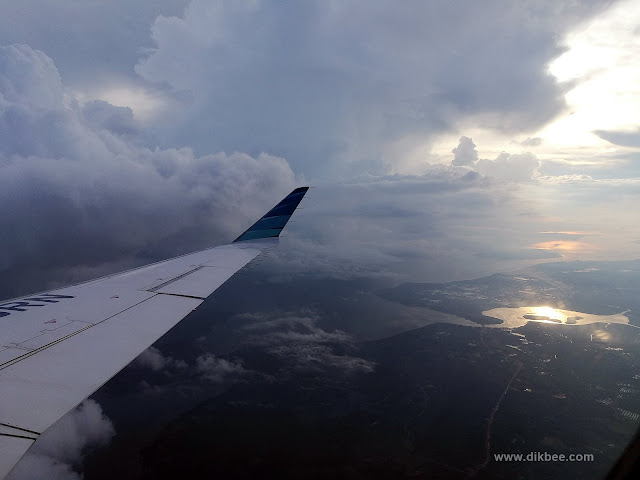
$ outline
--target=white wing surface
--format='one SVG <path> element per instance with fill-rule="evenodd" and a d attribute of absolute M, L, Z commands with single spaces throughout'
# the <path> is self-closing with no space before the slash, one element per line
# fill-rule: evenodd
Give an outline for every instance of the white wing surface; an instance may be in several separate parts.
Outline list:
<path fill-rule="evenodd" d="M 199 305 L 231 276 L 266 249 L 277 245 L 279 235 L 309 188 L 297 188 L 231 244 L 216 247 L 73 286 L 0 303 L 0 478 L 4 478 L 41 433 L 106 382 Z"/>

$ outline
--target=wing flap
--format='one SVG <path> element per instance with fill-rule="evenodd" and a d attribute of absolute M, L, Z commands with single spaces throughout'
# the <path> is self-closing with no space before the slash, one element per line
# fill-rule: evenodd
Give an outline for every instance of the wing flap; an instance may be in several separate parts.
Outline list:
<path fill-rule="evenodd" d="M 163 294 L 178 295 L 203 299 L 208 296 L 219 287 L 235 273 L 238 269 L 230 268 L 201 266 L 188 274 L 160 287 L 153 289 L 154 292 Z"/>

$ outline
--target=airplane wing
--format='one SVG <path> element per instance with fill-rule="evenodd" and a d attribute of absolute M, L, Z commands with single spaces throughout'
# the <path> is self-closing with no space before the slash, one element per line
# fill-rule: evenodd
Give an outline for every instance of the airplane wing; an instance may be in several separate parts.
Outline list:
<path fill-rule="evenodd" d="M 265 249 L 277 245 L 279 235 L 309 188 L 302 187 L 294 190 L 257 222 L 230 244 L 208 249 L 73 286 L 8 301 L 0 302 L 0 478 L 4 478 L 41 433 L 105 383 L 199 305 L 228 279 Z"/>

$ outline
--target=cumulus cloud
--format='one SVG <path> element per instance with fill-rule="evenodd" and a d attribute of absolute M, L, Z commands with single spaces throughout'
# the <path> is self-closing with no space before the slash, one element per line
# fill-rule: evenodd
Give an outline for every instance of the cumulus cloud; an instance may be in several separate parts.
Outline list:
<path fill-rule="evenodd" d="M 288 342 L 313 343 L 343 343 L 351 341 L 351 337 L 344 332 L 339 330 L 328 332 L 316 326 L 317 318 L 312 316 L 307 317 L 291 316 L 248 325 L 244 327 L 245 330 L 254 331 L 266 331 L 266 334 L 259 336 L 255 336 L 251 339 L 251 343 L 258 344 L 269 345 L 283 341 Z"/>
<path fill-rule="evenodd" d="M 476 169 L 481 174 L 511 181 L 526 181 L 536 176 L 541 165 L 539 159 L 534 155 L 530 153 L 514 154 L 510 154 L 506 152 L 501 152 L 495 160 L 483 159 L 479 160 L 476 165 Z"/>
<path fill-rule="evenodd" d="M 216 149 L 254 151 L 259 148 L 288 157 L 296 168 L 308 174 L 327 176 L 365 170 L 380 175 L 386 168 L 401 166 L 407 150 L 452 127 L 460 118 L 473 118 L 487 127 L 512 132 L 535 129 L 554 118 L 565 107 L 564 94 L 567 86 L 558 83 L 546 66 L 563 51 L 557 40 L 573 25 L 596 12 L 606 1 L 577 2 L 549 0 L 528 5 L 510 5 L 502 1 L 472 2 L 462 8 L 452 8 L 450 1 L 412 2 L 400 9 L 392 2 L 309 2 L 283 5 L 276 2 L 231 3 L 222 1 L 192 0 L 181 16 L 158 16 L 152 27 L 153 47 L 135 69 L 148 82 L 169 86 L 186 101 L 184 110 L 161 129 L 167 141 L 193 144 L 199 150 Z M 393 146 L 406 145 L 399 154 Z"/>
<path fill-rule="evenodd" d="M 476 150 L 476 146 L 472 139 L 468 137 L 462 136 L 457 147 L 452 150 L 454 154 L 454 158 L 452 161 L 452 165 L 457 166 L 472 166 L 478 159 L 478 154 Z"/>
<path fill-rule="evenodd" d="M 11 472 L 6 480 L 31 480 L 37 478 L 43 478 L 59 480 L 75 480 L 83 477 L 77 470 L 89 449 L 107 445 L 115 434 L 114 428 L 111 422 L 103 413 L 100 405 L 90 398 L 74 410 L 60 419 L 57 423 L 45 431 Z"/>
<path fill-rule="evenodd" d="M 453 154 L 477 171 L 451 166 L 425 166 L 424 175 L 402 175 L 402 163 L 413 141 L 425 144 L 463 119 L 524 137 L 563 110 L 565 88 L 548 74 L 548 62 L 563 50 L 558 41 L 570 27 L 597 11 L 602 2 L 539 2 L 535 5 L 512 7 L 493 0 L 458 10 L 446 2 L 412 3 L 400 11 L 391 3 L 350 2 L 346 4 L 311 2 L 285 7 L 276 2 L 230 3 L 193 0 L 185 10 L 162 2 L 155 15 L 148 1 L 136 15 L 119 0 L 138 27 L 144 21 L 153 28 L 136 28 L 136 44 L 154 48 L 126 53 L 129 67 L 137 62 L 138 81 L 170 91 L 183 108 L 143 125 L 130 110 L 99 101 L 80 104 L 67 87 L 83 75 L 70 68 L 69 49 L 50 46 L 65 82 L 48 56 L 24 45 L 3 48 L 2 93 L 0 112 L 0 214 L 6 223 L 0 260 L 0 290 L 6 297 L 52 286 L 52 277 L 65 284 L 230 239 L 297 183 L 287 160 L 299 171 L 314 175 L 313 203 L 308 202 L 308 222 L 302 212 L 288 228 L 290 249 L 277 251 L 280 269 L 345 277 L 362 276 L 396 276 L 398 271 L 441 280 L 486 273 L 477 260 L 497 237 L 520 250 L 529 244 L 513 238 L 514 224 L 528 233 L 537 227 L 522 221 L 538 207 L 514 197 L 530 177 L 537 178 L 538 162 L 531 154 L 506 153 L 495 159 L 476 160 L 471 138 Z M 17 38 L 47 47 L 20 19 L 18 1 L 0 6 L 0 38 Z M 81 38 L 84 25 L 68 25 Z M 509 193 L 502 191 L 503 180 L 510 180 Z M 74 35 L 60 33 L 62 44 Z M 13 17 L 25 32 L 8 23 Z M 82 5 L 81 18 L 93 7 Z M 318 177 L 331 178 L 322 185 Z"/>
<path fill-rule="evenodd" d="M 493 160 L 479 158 L 475 143 L 468 137 L 462 136 L 457 147 L 452 150 L 455 156 L 451 163 L 454 166 L 466 166 L 474 168 L 476 171 L 483 175 L 499 179 L 517 182 L 529 180 L 538 174 L 541 164 L 538 158 L 531 153 L 513 154 L 503 152 Z M 535 144 L 535 140 L 542 140 L 537 138 L 535 139 L 527 139 L 523 144 L 528 141 Z"/>
<path fill-rule="evenodd" d="M 59 74 L 50 57 L 25 45 L 0 46 L 0 216 L 4 222 L 1 235 L 4 247 L 0 255 L 0 285 L 5 296 L 48 286 L 39 268 L 43 265 L 63 283 L 81 279 L 72 277 L 83 267 L 96 268 L 117 259 L 116 269 L 190 250 L 230 239 L 263 213 L 266 205 L 274 204 L 297 183 L 287 160 L 266 154 L 222 153 L 198 156 L 189 148 L 148 148 L 140 145 L 130 111 L 99 101 L 82 106 L 66 93 Z"/>
<path fill-rule="evenodd" d="M 196 370 L 201 376 L 201 378 L 214 383 L 221 383 L 234 380 L 248 372 L 242 365 L 241 361 L 228 360 L 223 358 L 217 357 L 211 353 L 207 353 L 196 358 Z"/>
<path fill-rule="evenodd" d="M 163 355 L 161 351 L 152 345 L 134 360 L 134 365 L 144 368 L 149 368 L 154 371 L 159 372 L 168 369 L 183 369 L 187 367 L 187 363 L 182 360 L 176 360 L 169 356 Z"/>
<path fill-rule="evenodd" d="M 31 0 L 28 4 L 20 0 L 4 0 L 0 5 L 0 44 L 23 43 L 45 52 L 53 59 L 65 78 L 75 87 L 92 85 L 101 87 L 124 78 L 135 82 L 133 67 L 138 59 L 140 49 L 153 46 L 149 33 L 149 26 L 158 15 L 176 15 L 181 13 L 189 0 L 142 0 L 135 2 L 124 0 L 110 0 L 106 2 L 82 2 L 66 1 L 53 3 L 48 0 Z"/>
<path fill-rule="evenodd" d="M 534 147 L 539 146 L 543 143 L 543 139 L 540 137 L 529 137 L 527 138 L 521 142 L 521 145 L 526 146 Z"/>
<path fill-rule="evenodd" d="M 262 347 L 269 353 L 287 361 L 288 369 L 299 371 L 306 370 L 321 371 L 331 367 L 348 374 L 355 373 L 367 373 L 374 370 L 374 363 L 356 356 L 357 350 L 353 337 L 345 332 L 340 330 L 328 331 L 318 326 L 319 319 L 315 314 L 301 312 L 304 314 L 281 314 L 274 318 L 253 323 L 242 328 L 251 334 L 245 341 L 249 344 Z"/>
<path fill-rule="evenodd" d="M 94 100 L 85 104 L 82 108 L 82 112 L 88 125 L 95 129 L 104 128 L 116 134 L 135 134 L 138 129 L 131 108 L 125 107 L 116 107 L 103 100 Z"/>

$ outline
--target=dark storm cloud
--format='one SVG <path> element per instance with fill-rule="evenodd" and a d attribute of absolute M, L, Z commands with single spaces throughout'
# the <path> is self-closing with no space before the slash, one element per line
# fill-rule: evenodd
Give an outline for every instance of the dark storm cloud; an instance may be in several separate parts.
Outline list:
<path fill-rule="evenodd" d="M 520 206 L 501 181 L 510 180 L 508 190 L 536 175 L 538 163 L 532 154 L 503 154 L 494 160 L 476 160 L 474 169 L 424 164 L 424 175 L 389 174 L 391 164 L 404 162 L 404 146 L 391 155 L 388 146 L 407 137 L 423 143 L 463 118 L 482 118 L 502 129 L 528 129 L 548 120 L 563 107 L 562 88 L 547 72 L 547 62 L 559 53 L 558 38 L 576 22 L 597 10 L 599 4 L 540 3 L 531 8 L 495 2 L 454 7 L 449 3 L 408 2 L 406 10 L 371 2 L 283 4 L 272 2 L 246 4 L 193 1 L 181 16 L 157 17 L 151 30 L 155 47 L 142 56 L 136 70 L 144 80 L 173 90 L 186 107 L 144 125 L 130 109 L 96 101 L 80 104 L 63 82 L 50 57 L 25 45 L 2 48 L 0 119 L 0 216 L 3 220 L 0 289 L 4 297 L 50 286 L 50 278 L 69 283 L 230 239 L 297 183 L 287 160 L 300 172 L 328 178 L 309 207 L 309 222 L 302 211 L 288 228 L 292 235 L 285 269 L 333 275 L 395 275 L 403 269 L 460 276 L 479 265 L 473 261 L 457 270 L 449 265 L 496 245 L 495 237 L 487 234 L 490 222 L 497 222 L 503 244 L 514 240 L 506 224 Z M 148 4 L 132 14 L 140 22 L 153 10 Z M 148 139 L 153 136 L 177 148 L 159 148 Z M 56 57 L 70 62 L 56 43 Z M 7 3 L 10 12 L 21 11 L 16 3 Z M 64 69 L 76 81 L 83 75 Z M 520 238 L 516 252 L 528 245 Z M 121 71 L 130 59 L 113 67 Z M 429 256 L 427 264 L 412 261 Z M 6 38 L 19 36 L 13 28 Z"/>
<path fill-rule="evenodd" d="M 55 2 L 47 0 L 2 0 L 0 7 L 0 44 L 24 43 L 44 52 L 53 59 L 65 80 L 66 84 L 74 86 L 104 85 L 115 79 L 124 78 L 135 81 L 136 77 L 133 70 L 142 49 L 154 46 L 150 37 L 149 27 L 158 15 L 176 15 L 181 13 L 189 0 L 140 0 L 133 2 L 125 0 L 91 1 L 59 0 Z"/>
<path fill-rule="evenodd" d="M 263 213 L 266 205 L 274 204 L 295 185 L 294 175 L 285 160 L 265 154 L 251 156 L 241 153 L 195 156 L 191 149 L 152 149 L 141 146 L 135 137 L 135 128 L 129 111 L 100 102 L 89 103 L 82 108 L 64 93 L 64 87 L 52 60 L 43 53 L 24 45 L 0 47 L 0 217 L 2 221 L 0 263 L 2 297 L 48 286 L 39 269 L 45 264 L 50 276 L 54 271 L 61 281 L 77 280 L 74 275 L 83 272 L 82 266 L 105 271 L 133 264 L 230 239 Z M 100 266 L 115 259 L 120 261 L 119 265 Z M 140 250 L 145 250 L 145 258 L 140 258 Z"/>
<path fill-rule="evenodd" d="M 405 2 L 402 9 L 392 2 L 306 2 L 302 3 L 256 2 L 245 4 L 193 0 L 181 17 L 159 17 L 151 28 L 156 47 L 135 69 L 147 81 L 168 84 L 177 92 L 189 92 L 193 101 L 176 123 L 159 127 L 169 142 L 187 143 L 202 151 L 217 150 L 267 151 L 287 157 L 297 171 L 322 176 L 359 171 L 381 172 L 396 161 L 385 149 L 397 141 L 410 138 L 423 142 L 454 125 L 459 118 L 474 116 L 485 126 L 511 132 L 534 129 L 551 120 L 564 108 L 564 88 L 548 73 L 547 64 L 563 51 L 558 42 L 568 28 L 597 11 L 605 2 L 538 2 L 526 4 L 500 1 L 456 3 L 448 2 Z"/>
<path fill-rule="evenodd" d="M 82 112 L 89 126 L 95 129 L 104 128 L 115 134 L 123 135 L 128 134 L 134 134 L 139 130 L 134 119 L 133 111 L 127 107 L 116 107 L 102 100 L 97 100 L 86 103 L 82 108 Z"/>

